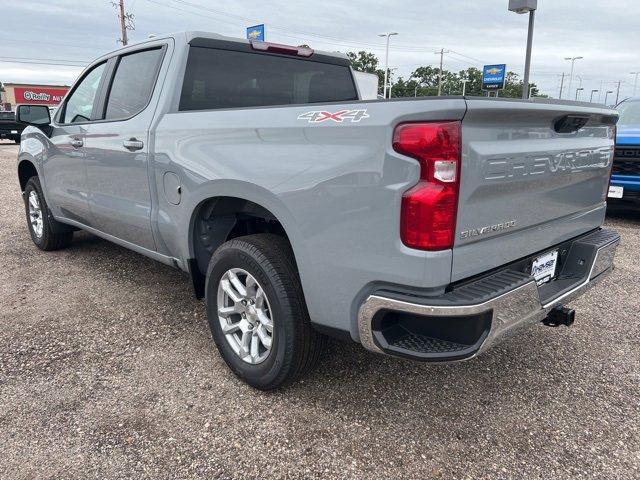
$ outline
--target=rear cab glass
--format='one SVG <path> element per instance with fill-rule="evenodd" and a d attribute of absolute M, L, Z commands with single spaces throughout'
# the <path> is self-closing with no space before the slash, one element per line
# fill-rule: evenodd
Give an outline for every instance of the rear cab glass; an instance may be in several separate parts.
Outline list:
<path fill-rule="evenodd" d="M 314 55 L 308 59 L 299 57 L 253 52 L 248 45 L 239 44 L 244 50 L 231 50 L 198 46 L 191 46 L 187 63 L 179 107 L 180 111 L 257 107 L 313 103 L 346 102 L 358 100 L 358 95 L 348 63 L 341 64 L 338 58 L 336 63 L 315 60 Z M 330 58 L 322 55 L 317 55 L 323 59 Z"/>

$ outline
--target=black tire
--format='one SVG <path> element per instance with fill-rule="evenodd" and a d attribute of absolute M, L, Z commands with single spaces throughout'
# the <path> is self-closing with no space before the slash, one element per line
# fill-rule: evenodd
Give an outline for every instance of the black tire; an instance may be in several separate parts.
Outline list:
<path fill-rule="evenodd" d="M 26 185 L 24 193 L 25 210 L 26 214 L 27 224 L 33 243 L 42 250 L 49 251 L 65 248 L 71 244 L 73 235 L 71 228 L 56 221 L 50 211 L 46 203 L 38 176 L 34 176 L 29 179 Z M 29 199 L 31 192 L 35 192 L 38 198 L 41 211 L 42 221 L 42 233 L 38 235 L 31 222 L 29 207 Z"/>
<path fill-rule="evenodd" d="M 319 360 L 326 339 L 312 328 L 309 317 L 291 247 L 286 239 L 273 234 L 258 234 L 237 238 L 225 243 L 214 252 L 209 264 L 206 281 L 206 303 L 208 320 L 213 338 L 225 362 L 236 375 L 254 388 L 268 390 L 288 385 L 310 370 Z M 263 288 L 268 299 L 273 319 L 273 338 L 270 352 L 263 362 L 258 364 L 245 363 L 233 350 L 226 339 L 219 322 L 217 307 L 217 293 L 219 283 L 224 273 L 233 268 L 240 268 L 251 274 Z"/>

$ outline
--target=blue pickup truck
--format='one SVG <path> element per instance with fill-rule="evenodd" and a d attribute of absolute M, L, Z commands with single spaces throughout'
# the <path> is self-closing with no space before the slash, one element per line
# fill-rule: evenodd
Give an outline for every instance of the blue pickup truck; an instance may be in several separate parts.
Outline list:
<path fill-rule="evenodd" d="M 616 145 L 609 194 L 609 199 L 620 199 L 626 201 L 632 201 L 640 204 L 640 97 L 625 99 L 617 106 L 620 115 L 617 127 Z"/>

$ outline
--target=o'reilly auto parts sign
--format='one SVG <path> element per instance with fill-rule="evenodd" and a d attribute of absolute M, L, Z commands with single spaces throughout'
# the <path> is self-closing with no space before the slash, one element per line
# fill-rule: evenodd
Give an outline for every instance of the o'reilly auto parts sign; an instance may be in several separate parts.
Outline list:
<path fill-rule="evenodd" d="M 42 104 L 55 105 L 59 104 L 64 97 L 68 90 L 68 89 L 37 87 L 15 87 L 14 91 L 16 104 Z"/>
<path fill-rule="evenodd" d="M 496 90 L 503 89 L 505 85 L 506 75 L 506 64 L 496 64 L 494 65 L 485 65 L 483 69 L 482 86 L 482 90 Z"/>

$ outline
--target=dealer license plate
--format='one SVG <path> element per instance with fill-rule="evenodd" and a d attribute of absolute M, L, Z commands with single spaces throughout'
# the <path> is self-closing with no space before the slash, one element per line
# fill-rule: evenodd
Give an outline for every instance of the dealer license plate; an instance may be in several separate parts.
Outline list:
<path fill-rule="evenodd" d="M 532 265 L 531 274 L 535 279 L 538 285 L 545 283 L 552 279 L 555 274 L 557 263 L 558 252 L 557 250 L 549 252 L 534 259 Z"/>
<path fill-rule="evenodd" d="M 623 198 L 624 187 L 620 186 L 610 186 L 609 189 L 608 193 L 608 197 L 613 198 L 619 198 L 617 199 Z"/>

